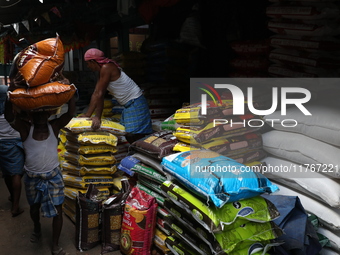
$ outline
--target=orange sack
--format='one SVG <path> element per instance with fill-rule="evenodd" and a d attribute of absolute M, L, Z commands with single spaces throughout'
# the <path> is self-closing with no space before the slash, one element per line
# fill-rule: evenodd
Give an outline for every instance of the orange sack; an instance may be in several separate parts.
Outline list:
<path fill-rule="evenodd" d="M 71 99 L 75 92 L 76 88 L 73 84 L 69 85 L 58 82 L 53 82 L 30 88 L 19 88 L 9 93 L 9 98 L 12 103 L 22 110 L 26 111 L 30 110 L 34 110 L 42 108 L 48 108 L 59 107 L 66 103 Z"/>
<path fill-rule="evenodd" d="M 17 67 L 19 73 L 25 81 L 28 87 L 33 87 L 50 82 L 52 78 L 56 75 L 56 73 L 62 70 L 64 63 L 64 47 L 62 42 L 59 38 L 59 35 L 55 38 L 51 38 L 44 40 L 40 41 L 29 46 L 22 50 L 15 59 L 15 63 Z"/>

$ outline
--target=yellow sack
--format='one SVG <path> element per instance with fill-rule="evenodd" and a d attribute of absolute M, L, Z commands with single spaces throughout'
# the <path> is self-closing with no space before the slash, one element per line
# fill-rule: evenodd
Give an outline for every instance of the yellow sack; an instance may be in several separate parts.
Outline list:
<path fill-rule="evenodd" d="M 84 189 L 84 188 L 88 188 L 89 185 L 92 184 L 98 188 L 100 187 L 103 188 L 108 188 L 112 186 L 113 182 L 113 178 L 110 176 L 102 176 L 98 175 L 90 176 L 81 176 L 83 177 L 74 176 L 66 174 L 63 174 L 63 177 L 65 185 L 67 186 L 67 185 L 72 187 Z"/>
<path fill-rule="evenodd" d="M 84 145 L 104 145 L 117 146 L 118 140 L 116 136 L 111 133 L 103 131 L 98 131 L 94 132 L 90 131 L 79 133 L 73 133 L 68 131 L 67 133 L 66 131 L 66 136 L 67 140 L 72 142 L 77 143 Z"/>
<path fill-rule="evenodd" d="M 94 166 L 98 166 L 111 165 L 116 163 L 116 160 L 114 156 L 110 153 L 96 154 L 86 155 L 86 156 L 73 153 L 67 151 L 64 155 L 65 160 L 66 160 L 76 165 L 84 166 L 85 165 Z"/>
<path fill-rule="evenodd" d="M 208 122 L 212 119 L 224 118 L 228 116 L 232 115 L 233 100 L 222 100 L 222 104 L 217 104 L 212 101 L 207 101 L 207 110 L 206 108 L 207 114 L 202 116 L 201 109 L 201 103 L 198 103 L 187 106 L 177 110 L 174 115 L 174 120 L 175 118 L 176 123 L 190 125 L 201 125 Z"/>
<path fill-rule="evenodd" d="M 66 128 L 72 132 L 77 133 L 85 132 L 89 131 L 93 131 L 91 127 L 93 121 L 89 118 L 79 117 L 75 117 L 71 119 L 71 121 L 64 127 Z M 102 119 L 100 128 L 95 131 L 104 131 L 109 132 L 115 135 L 124 135 L 126 134 L 124 126 L 116 122 L 111 121 L 107 119 Z"/>
<path fill-rule="evenodd" d="M 78 166 L 66 161 L 63 161 L 61 165 L 62 170 L 76 176 L 80 176 L 91 175 L 91 174 L 96 175 L 110 175 L 114 174 L 117 170 L 117 167 L 114 165 L 94 166 Z"/>
<path fill-rule="evenodd" d="M 175 151 L 184 152 L 189 151 L 201 149 L 199 147 L 188 144 L 188 143 L 179 142 L 174 146 L 173 151 Z"/>
<path fill-rule="evenodd" d="M 154 242 L 155 246 L 156 246 L 164 252 L 164 254 L 165 254 L 171 250 L 166 246 L 165 239 L 168 237 L 162 231 L 157 228 L 155 228 Z"/>
<path fill-rule="evenodd" d="M 116 153 L 117 151 L 117 147 L 108 145 L 82 145 L 68 141 L 65 143 L 65 147 L 67 151 L 72 152 L 78 154 L 100 154 L 109 152 L 112 153 Z"/>

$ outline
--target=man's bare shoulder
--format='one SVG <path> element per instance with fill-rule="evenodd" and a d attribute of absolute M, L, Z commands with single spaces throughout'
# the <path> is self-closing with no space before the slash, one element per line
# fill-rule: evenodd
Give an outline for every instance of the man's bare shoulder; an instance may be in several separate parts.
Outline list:
<path fill-rule="evenodd" d="M 120 70 L 117 66 L 116 64 L 112 63 L 106 63 L 108 64 L 104 64 L 101 69 L 101 73 L 110 75 L 111 79 L 109 80 L 113 81 L 119 78 L 120 76 Z"/>

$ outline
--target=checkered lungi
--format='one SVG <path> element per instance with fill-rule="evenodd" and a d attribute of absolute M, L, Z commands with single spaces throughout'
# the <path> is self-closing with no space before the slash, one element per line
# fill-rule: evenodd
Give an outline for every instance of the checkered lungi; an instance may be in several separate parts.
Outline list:
<path fill-rule="evenodd" d="M 134 134 L 150 134 L 153 132 L 149 108 L 146 98 L 143 95 L 135 99 L 128 101 L 124 106 L 124 110 L 123 110 L 120 122 L 125 128 L 126 132 Z"/>
<path fill-rule="evenodd" d="M 63 204 L 64 200 L 64 183 L 60 169 L 57 167 L 49 172 L 40 174 L 26 171 L 24 176 L 24 180 L 26 192 L 27 200 L 30 205 L 37 204 L 41 204 L 41 212 L 43 217 L 54 217 L 58 214 L 55 206 Z"/>

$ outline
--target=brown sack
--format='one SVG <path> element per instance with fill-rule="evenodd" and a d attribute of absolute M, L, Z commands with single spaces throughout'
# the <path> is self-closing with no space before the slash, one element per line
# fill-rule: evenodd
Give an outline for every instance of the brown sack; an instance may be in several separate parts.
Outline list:
<path fill-rule="evenodd" d="M 31 88 L 19 88 L 9 93 L 9 98 L 12 103 L 22 110 L 34 110 L 42 108 L 52 108 L 59 107 L 70 100 L 76 91 L 76 87 L 72 84 L 71 85 L 65 84 L 58 82 L 53 82 Z"/>
<path fill-rule="evenodd" d="M 28 87 L 33 87 L 50 82 L 56 73 L 62 70 L 64 63 L 64 47 L 62 42 L 59 38 L 59 35 L 55 38 L 50 38 L 36 43 L 29 46 L 23 50 L 16 56 L 14 65 L 15 64 L 18 71 L 17 75 L 21 76 L 26 83 Z"/>

